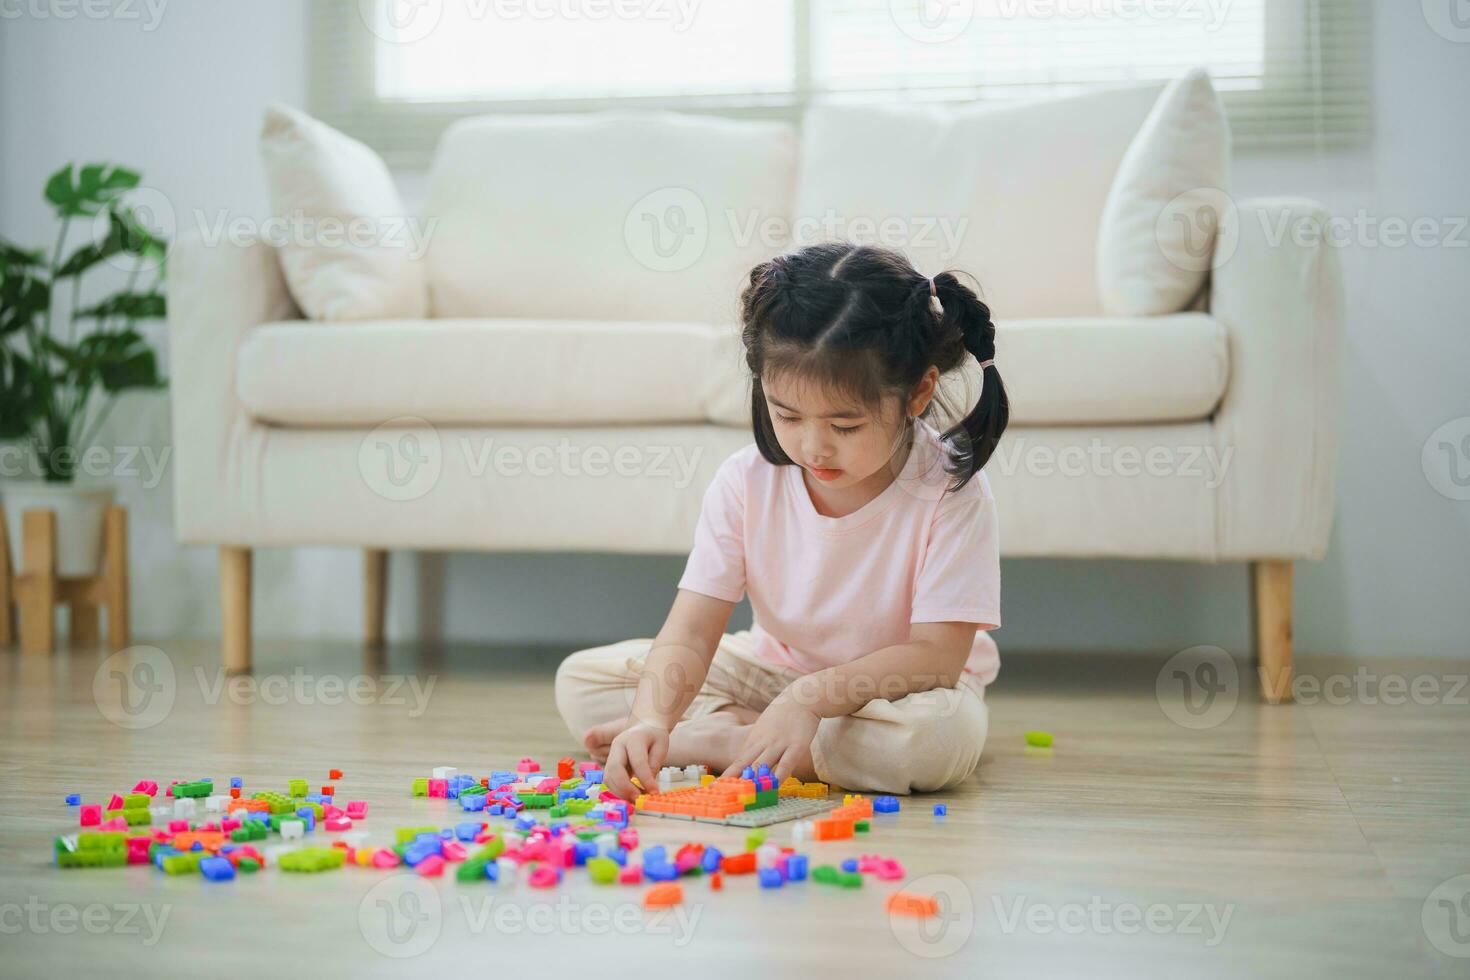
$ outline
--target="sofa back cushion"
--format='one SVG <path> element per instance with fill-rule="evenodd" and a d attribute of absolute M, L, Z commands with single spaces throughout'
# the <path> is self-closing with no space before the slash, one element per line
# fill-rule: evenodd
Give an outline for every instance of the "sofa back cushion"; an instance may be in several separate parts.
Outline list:
<path fill-rule="evenodd" d="M 794 235 L 797 243 L 836 238 L 897 246 L 927 275 L 954 268 L 974 274 L 997 319 L 1096 315 L 1102 312 L 1095 276 L 1096 241 L 1101 213 L 1118 165 L 1163 86 L 1148 84 L 1048 100 L 996 106 L 823 106 L 808 111 L 803 128 Z"/>
<path fill-rule="evenodd" d="M 786 248 L 797 144 L 793 127 L 781 122 L 741 121 L 664 112 L 615 110 L 581 115 L 500 115 L 460 120 L 445 133 L 431 171 L 426 217 L 433 225 L 426 256 L 433 314 L 437 317 L 528 317 L 733 323 L 737 317 L 738 295 L 750 267 Z"/>

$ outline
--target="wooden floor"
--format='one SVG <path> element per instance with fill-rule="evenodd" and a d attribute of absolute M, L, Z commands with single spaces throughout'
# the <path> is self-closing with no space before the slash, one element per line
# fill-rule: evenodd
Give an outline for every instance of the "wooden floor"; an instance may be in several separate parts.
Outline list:
<path fill-rule="evenodd" d="M 143 779 L 243 776 L 248 788 L 283 788 L 288 778 L 345 769 L 338 793 L 371 801 L 367 826 L 380 841 L 396 826 L 456 821 L 447 803 L 409 798 L 410 779 L 443 764 L 482 774 L 528 755 L 548 762 L 575 749 L 554 712 L 550 683 L 557 651 L 394 649 L 374 659 L 341 644 L 260 645 L 255 676 L 233 688 L 214 671 L 219 651 L 202 644 L 161 642 L 162 654 L 122 663 L 94 654 L 0 655 L 0 974 L 23 976 L 256 973 L 370 975 L 512 976 L 569 970 L 664 976 L 827 976 L 835 968 L 862 976 L 1417 976 L 1470 976 L 1470 870 L 1470 691 L 1459 685 L 1470 663 L 1393 661 L 1365 665 L 1370 675 L 1429 676 L 1439 688 L 1432 705 L 1367 703 L 1376 689 L 1351 680 L 1360 664 L 1305 660 L 1301 674 L 1348 676 L 1348 702 L 1261 707 L 1247 682 L 1232 711 L 1190 715 L 1155 689 L 1162 662 L 1143 658 L 1011 657 L 991 695 L 992 727 L 979 774 L 959 793 L 905 800 L 902 813 L 877 820 L 869 838 L 809 846 L 815 864 L 875 851 L 904 861 L 912 889 L 944 895 L 945 917 L 924 932 L 883 912 L 884 884 L 849 892 L 809 883 L 763 893 L 750 878 L 730 879 L 718 894 L 694 878 L 678 915 L 646 915 L 638 905 L 642 889 L 592 886 L 580 873 L 556 891 L 418 879 L 353 868 L 316 876 L 268 872 L 223 884 L 165 876 L 147 867 L 63 872 L 50 863 L 51 840 L 77 823 L 63 795 L 80 791 L 89 801 Z M 741 833 L 643 818 L 644 844 L 699 839 L 727 850 L 740 847 Z M 1021 734 L 1031 728 L 1055 733 L 1054 750 L 1027 750 Z M 930 815 L 941 799 L 950 815 Z"/>

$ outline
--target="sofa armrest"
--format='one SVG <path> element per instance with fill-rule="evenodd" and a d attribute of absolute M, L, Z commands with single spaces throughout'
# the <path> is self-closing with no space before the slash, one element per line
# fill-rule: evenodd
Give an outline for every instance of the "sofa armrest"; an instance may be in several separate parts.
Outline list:
<path fill-rule="evenodd" d="M 196 235 L 180 239 L 170 252 L 167 298 L 170 351 L 170 390 L 174 456 L 176 534 L 184 543 L 248 543 L 250 521 L 248 468 L 242 465 L 261 439 L 240 404 L 236 390 L 236 358 L 245 331 L 262 323 L 299 317 L 282 273 L 276 247 L 259 240 L 236 244 L 223 237 L 213 245 Z"/>
<path fill-rule="evenodd" d="M 1317 202 L 1293 197 L 1243 201 L 1238 208 L 1238 240 L 1233 252 L 1216 260 L 1209 299 L 1212 313 L 1225 328 L 1230 350 L 1230 378 L 1215 420 L 1216 452 L 1232 454 L 1216 497 L 1218 557 L 1225 560 L 1321 558 L 1326 550 L 1333 512 L 1339 420 L 1339 371 L 1343 308 L 1342 284 L 1337 255 L 1321 234 L 1331 214 Z M 1318 232 L 1299 241 L 1293 232 L 1301 227 Z"/>

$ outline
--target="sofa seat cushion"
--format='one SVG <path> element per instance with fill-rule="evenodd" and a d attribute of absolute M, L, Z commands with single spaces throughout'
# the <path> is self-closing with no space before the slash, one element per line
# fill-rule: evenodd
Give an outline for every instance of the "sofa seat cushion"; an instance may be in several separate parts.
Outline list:
<path fill-rule="evenodd" d="M 267 424 L 302 427 L 347 426 L 370 428 L 402 416 L 445 425 L 574 425 L 712 423 L 748 429 L 750 388 L 735 328 L 694 323 L 500 319 L 382 321 L 337 325 L 298 321 L 267 324 L 251 330 L 240 351 L 237 372 L 238 395 L 252 417 Z M 1093 317 L 1013 321 L 997 325 L 997 361 L 1009 393 L 1014 425 L 1136 424 L 1196 420 L 1210 416 L 1225 391 L 1228 363 L 1226 337 L 1220 323 L 1205 313 L 1186 313 L 1156 317 Z M 944 380 L 944 396 L 963 410 L 979 395 L 979 366 L 970 358 L 963 369 Z"/>
<path fill-rule="evenodd" d="M 607 424 L 704 422 L 731 409 L 718 403 L 730 397 L 730 379 L 739 384 L 738 343 L 732 330 L 695 323 L 496 319 L 361 322 L 342 326 L 301 321 L 270 323 L 253 329 L 242 343 L 237 366 L 238 397 L 256 421 L 285 426 L 373 426 L 398 417 L 417 417 L 436 424 Z"/>

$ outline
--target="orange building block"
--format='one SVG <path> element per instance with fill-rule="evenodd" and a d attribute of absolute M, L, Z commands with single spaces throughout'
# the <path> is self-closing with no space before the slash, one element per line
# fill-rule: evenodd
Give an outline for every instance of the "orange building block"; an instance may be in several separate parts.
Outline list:
<path fill-rule="evenodd" d="M 885 907 L 889 915 L 900 915 L 924 918 L 939 915 L 938 900 L 934 897 L 910 892 L 898 891 L 888 897 Z"/>
<path fill-rule="evenodd" d="M 855 822 L 854 818 L 829 817 L 813 821 L 813 835 L 815 840 L 836 840 L 853 838 L 855 829 Z"/>
<path fill-rule="evenodd" d="M 644 903 L 646 907 L 653 908 L 674 906 L 682 903 L 683 899 L 682 887 L 677 882 L 663 882 L 651 887 L 645 895 Z"/>
<path fill-rule="evenodd" d="M 752 851 L 740 854 L 725 856 L 721 859 L 721 871 L 733 875 L 754 873 L 756 869 L 756 856 Z"/>

